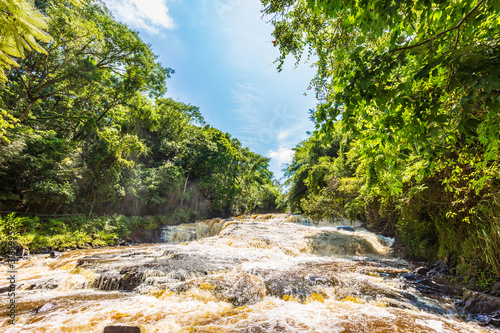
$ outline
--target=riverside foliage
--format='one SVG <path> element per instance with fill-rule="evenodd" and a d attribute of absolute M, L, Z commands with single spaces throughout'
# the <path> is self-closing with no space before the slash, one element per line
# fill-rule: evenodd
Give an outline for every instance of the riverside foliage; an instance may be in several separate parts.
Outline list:
<path fill-rule="evenodd" d="M 304 55 L 318 70 L 312 82 L 320 103 L 312 115 L 318 131 L 297 147 L 294 159 L 287 169 L 290 184 L 289 201 L 295 209 L 320 217 L 334 217 L 338 214 L 361 219 L 393 230 L 414 256 L 431 260 L 442 258 L 458 263 L 458 270 L 478 278 L 479 283 L 486 285 L 500 278 L 500 169 L 499 160 L 500 134 L 500 3 L 492 0 L 465 1 L 415 0 L 359 1 L 263 0 L 264 10 L 274 25 L 275 46 L 279 47 L 281 54 L 277 61 L 279 70 L 288 55 L 294 56 L 298 63 Z"/>
<path fill-rule="evenodd" d="M 1 44 L 2 51 L 16 57 L 17 66 L 4 67 L 6 79 L 1 83 L 0 98 L 1 119 L 0 126 L 0 210 L 41 214 L 83 214 L 87 215 L 120 214 L 128 216 L 163 215 L 181 214 L 182 220 L 255 211 L 274 211 L 280 196 L 269 169 L 269 160 L 243 147 L 238 140 L 206 124 L 198 107 L 163 97 L 166 91 L 166 81 L 175 71 L 158 63 L 150 47 L 140 39 L 138 33 L 115 21 L 103 3 L 89 0 L 75 1 L 35 1 L 36 10 L 44 15 L 32 17 L 38 24 L 37 44 L 22 42 L 34 40 L 31 31 L 21 27 L 23 34 L 12 38 L 26 48 L 15 54 Z M 32 232 L 46 232 L 52 222 L 43 220 L 19 221 Z M 67 231 L 75 232 L 75 227 L 61 221 L 52 223 Z M 28 227 L 30 223 L 38 227 Z"/>

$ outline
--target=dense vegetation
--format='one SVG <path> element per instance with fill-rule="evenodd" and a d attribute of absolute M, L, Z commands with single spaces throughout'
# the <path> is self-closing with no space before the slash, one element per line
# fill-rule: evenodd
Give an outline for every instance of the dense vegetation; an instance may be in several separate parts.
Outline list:
<path fill-rule="evenodd" d="M 76 1 L 35 1 L 36 8 L 28 1 L 2 1 L 2 16 L 10 25 L 1 25 L 0 69 L 4 76 L 0 83 L 0 211 L 39 214 L 83 214 L 88 217 L 106 214 L 120 214 L 128 216 L 164 215 L 184 221 L 190 219 L 255 211 L 273 211 L 280 196 L 269 170 L 269 160 L 244 148 L 238 140 L 206 124 L 197 107 L 163 97 L 166 91 L 166 80 L 174 71 L 159 64 L 149 46 L 142 41 L 137 33 L 114 20 L 102 2 L 86 0 Z M 63 232 L 86 232 L 95 234 L 106 229 L 86 230 L 82 223 L 68 220 L 56 222 L 46 219 L 28 221 L 12 217 L 1 220 L 23 225 L 24 232 L 49 232 L 51 223 L 57 225 L 51 234 Z"/>
<path fill-rule="evenodd" d="M 293 208 L 317 217 L 348 216 L 393 231 L 406 246 L 411 255 L 429 260 L 444 259 L 457 264 L 457 273 L 465 274 L 484 286 L 500 278 L 500 171 L 499 158 L 500 136 L 500 4 L 493 0 L 464 1 L 418 0 L 407 1 L 261 0 L 274 25 L 275 45 L 282 51 L 278 63 L 279 69 L 288 55 L 294 56 L 298 63 L 303 55 L 318 69 L 313 82 L 320 103 L 312 115 L 318 130 L 307 140 L 297 146 L 293 161 L 287 168 L 290 189 L 288 199 Z"/>

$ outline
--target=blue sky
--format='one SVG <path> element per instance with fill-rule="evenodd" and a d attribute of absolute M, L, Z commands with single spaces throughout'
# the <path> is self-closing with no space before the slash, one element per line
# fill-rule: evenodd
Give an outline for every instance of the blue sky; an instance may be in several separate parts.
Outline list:
<path fill-rule="evenodd" d="M 281 73 L 277 72 L 274 62 L 279 53 L 272 43 L 272 25 L 263 19 L 260 11 L 262 7 L 259 0 L 189 0 L 155 0 L 104 0 L 116 18 L 139 32 L 142 39 L 150 44 L 164 66 L 174 69 L 175 73 L 167 82 L 167 97 L 199 107 L 206 121 L 211 125 L 239 139 L 243 145 L 260 154 L 271 158 L 271 168 L 277 179 L 282 176 L 282 164 L 290 161 L 293 147 L 307 136 L 306 132 L 315 129 L 307 112 L 317 104 L 312 90 L 304 97 L 315 70 L 302 61 L 298 68 L 294 68 L 294 59 L 289 60 Z"/>

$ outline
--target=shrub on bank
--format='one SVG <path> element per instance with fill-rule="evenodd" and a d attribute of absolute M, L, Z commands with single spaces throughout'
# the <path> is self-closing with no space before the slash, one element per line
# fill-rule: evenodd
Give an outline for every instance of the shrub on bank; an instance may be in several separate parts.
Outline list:
<path fill-rule="evenodd" d="M 102 216 L 94 218 L 89 218 L 83 215 L 77 215 L 65 218 L 43 220 L 38 217 L 27 217 L 17 216 L 13 213 L 0 218 L 0 254 L 5 255 L 8 251 L 9 235 L 13 234 L 17 244 L 29 249 L 30 253 L 37 253 L 46 250 L 58 250 L 80 248 L 110 246 L 117 244 L 136 230 L 152 230 L 164 225 L 184 223 L 188 222 L 189 214 L 183 212 L 167 216 L 126 217 L 122 215 Z"/>

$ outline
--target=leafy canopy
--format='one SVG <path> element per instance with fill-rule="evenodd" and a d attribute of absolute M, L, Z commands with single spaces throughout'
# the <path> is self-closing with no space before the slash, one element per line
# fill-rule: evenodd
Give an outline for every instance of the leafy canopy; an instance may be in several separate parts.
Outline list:
<path fill-rule="evenodd" d="M 494 0 L 464 1 L 415 0 L 409 1 L 324 1 L 302 0 L 295 1 L 263 0 L 265 14 L 273 15 L 275 43 L 280 49 L 279 67 L 290 53 L 300 60 L 306 50 L 318 71 L 313 83 L 321 103 L 314 116 L 317 124 L 327 134 L 332 132 L 333 122 L 341 117 L 345 129 L 351 130 L 360 141 L 359 146 L 365 156 L 377 164 L 377 156 L 383 154 L 384 160 L 375 167 L 391 171 L 391 185 L 396 194 L 402 187 L 400 172 L 406 163 L 424 162 L 417 171 L 420 178 L 431 173 L 445 159 L 465 153 L 474 156 L 476 175 L 469 185 L 477 192 L 486 187 L 491 176 L 491 166 L 497 162 L 500 139 L 500 77 L 500 35 L 499 20 L 500 4 Z"/>

